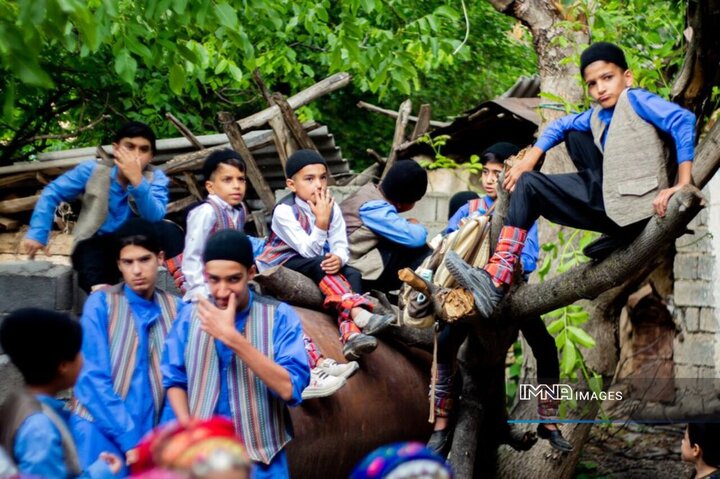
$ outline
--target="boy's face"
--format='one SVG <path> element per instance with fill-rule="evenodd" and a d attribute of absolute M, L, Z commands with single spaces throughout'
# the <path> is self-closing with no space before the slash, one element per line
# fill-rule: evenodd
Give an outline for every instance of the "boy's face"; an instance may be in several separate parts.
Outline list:
<path fill-rule="evenodd" d="M 244 198 L 246 190 L 246 177 L 245 173 L 235 166 L 229 165 L 224 163 L 220 163 L 208 181 L 206 181 L 205 186 L 209 193 L 214 194 L 229 204 L 235 206 L 241 203 Z"/>
<path fill-rule="evenodd" d="M 623 70 L 616 64 L 603 61 L 596 61 L 587 66 L 583 73 L 583 77 L 588 89 L 590 96 L 599 103 L 602 108 L 611 108 L 615 106 L 622 91 L 632 85 L 633 81 L 633 76 L 631 70 Z"/>
<path fill-rule="evenodd" d="M 488 161 L 483 167 L 481 174 L 481 181 L 484 190 L 491 199 L 495 200 L 497 196 L 496 186 L 500 176 L 504 168 L 503 164 L 495 161 Z"/>
<path fill-rule="evenodd" d="M 686 427 L 683 438 L 681 442 L 681 457 L 683 461 L 690 462 L 696 462 L 699 454 L 699 446 L 691 444 L 688 432 L 688 428 Z"/>
<path fill-rule="evenodd" d="M 256 268 L 254 265 L 248 268 L 237 262 L 229 260 L 213 260 L 205 263 L 205 275 L 211 294 L 215 301 L 215 304 L 221 309 L 227 308 L 231 294 L 234 293 L 236 297 L 238 311 L 243 309 L 247 306 L 249 298 L 248 282 L 255 276 Z"/>
<path fill-rule="evenodd" d="M 60 363 L 59 370 L 59 377 L 62 378 L 62 389 L 69 388 L 74 386 L 81 371 L 84 361 L 83 354 L 79 351 L 72 361 L 67 361 Z"/>
<path fill-rule="evenodd" d="M 325 165 L 321 164 L 312 164 L 306 166 L 300 170 L 291 178 L 286 180 L 287 187 L 297 195 L 301 199 L 307 202 L 314 202 L 316 199 L 316 193 L 321 190 L 327 188 L 328 178 L 327 169 Z"/>
<path fill-rule="evenodd" d="M 122 148 L 135 155 L 139 158 L 142 168 L 144 168 L 149 164 L 153 157 L 152 145 L 149 140 L 143 137 L 131 137 L 133 138 L 124 137 L 117 143 L 113 143 L 113 149 Z"/>
<path fill-rule="evenodd" d="M 117 263 L 119 269 L 123 277 L 123 279 L 130 289 L 143 298 L 150 299 L 154 291 L 159 268 L 162 264 L 164 259 L 164 252 L 157 254 L 141 246 L 133 245 L 127 245 L 121 249 Z"/>

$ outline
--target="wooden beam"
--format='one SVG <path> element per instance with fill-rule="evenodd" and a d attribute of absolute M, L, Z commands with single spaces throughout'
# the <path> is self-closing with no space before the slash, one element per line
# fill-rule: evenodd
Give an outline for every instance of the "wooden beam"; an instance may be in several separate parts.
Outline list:
<path fill-rule="evenodd" d="M 289 98 L 288 102 L 293 110 L 305 105 L 322 96 L 350 84 L 351 76 L 349 73 L 338 73 L 321 81 Z M 245 131 L 268 123 L 271 118 L 280 113 L 279 107 L 275 105 L 238 121 L 238 124 L 242 131 Z"/>
<path fill-rule="evenodd" d="M 171 113 L 166 113 L 165 117 L 175 126 L 182 135 L 184 137 L 192 144 L 195 149 L 199 150 L 203 150 L 204 146 L 190 130 L 190 129 Z"/>
<path fill-rule="evenodd" d="M 394 118 L 398 118 L 398 112 L 396 111 L 386 109 L 361 101 L 359 101 L 356 106 L 359 108 L 378 113 Z M 432 126 L 436 128 L 440 128 L 449 126 L 452 122 L 448 122 L 434 121 L 432 120 L 428 123 Z M 408 121 L 416 123 L 418 122 L 418 117 L 414 116 L 409 116 Z"/>
<path fill-rule="evenodd" d="M 408 118 L 412 108 L 412 103 L 410 99 L 406 99 L 400 106 L 398 113 L 392 145 L 387 160 L 385 167 L 382 174 L 383 179 L 393 165 L 396 159 L 397 154 L 396 151 L 399 146 L 405 141 L 405 132 L 408 122 Z"/>
<path fill-rule="evenodd" d="M 190 195 L 175 201 L 168 204 L 166 212 L 168 214 L 178 212 L 189 206 L 198 200 L 192 195 Z"/>
<path fill-rule="evenodd" d="M 320 152 L 314 143 L 302 126 L 293 109 L 290 105 L 285 97 L 280 93 L 275 92 L 272 96 L 272 98 L 281 111 L 282 117 L 289 130 L 300 149 L 310 149 Z"/>
<path fill-rule="evenodd" d="M 0 201 L 0 214 L 18 213 L 19 212 L 32 210 L 37 201 L 40 197 L 40 193 L 32 196 L 2 201 Z"/>
<path fill-rule="evenodd" d="M 184 171 L 183 174 L 187 187 L 188 191 L 196 198 L 201 202 L 204 198 L 200 191 L 195 178 L 194 174 L 188 171 Z"/>
<path fill-rule="evenodd" d="M 16 230 L 20 227 L 20 223 L 18 220 L 1 216 L 0 217 L 0 230 L 5 231 L 12 231 Z"/>
<path fill-rule="evenodd" d="M 0 187 L 4 188 L 10 186 L 23 182 L 27 180 L 35 180 L 35 172 L 28 172 L 20 173 L 1 178 L 0 179 Z"/>
<path fill-rule="evenodd" d="M 292 140 L 289 127 L 284 120 L 282 114 L 278 114 L 269 119 L 268 123 L 273 132 L 273 137 L 280 162 L 284 171 L 288 158 L 298 149 L 298 145 Z M 277 105 L 276 100 L 270 92 L 261 75 L 257 68 L 253 73 L 253 78 L 264 99 L 271 107 Z"/>
<path fill-rule="evenodd" d="M 244 140 L 239 126 L 230 112 L 220 112 L 218 116 L 232 147 L 242 156 L 245 161 L 247 170 L 247 175 L 250 180 L 252 185 L 268 211 L 271 211 L 275 203 L 275 198 L 273 193 L 261 173 L 247 145 Z"/>
<path fill-rule="evenodd" d="M 410 139 L 410 141 L 413 141 L 427 132 L 429 128 L 431 119 L 431 108 L 429 104 L 423 104 L 420 108 L 418 115 L 418 119 L 415 125 L 415 127 Z"/>

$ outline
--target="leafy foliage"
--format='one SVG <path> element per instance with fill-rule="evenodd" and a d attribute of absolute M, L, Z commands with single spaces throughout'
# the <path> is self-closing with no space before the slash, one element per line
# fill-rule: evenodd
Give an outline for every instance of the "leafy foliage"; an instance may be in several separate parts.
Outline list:
<path fill-rule="evenodd" d="M 421 166 L 429 170 L 440 169 L 456 169 L 460 168 L 468 170 L 474 174 L 478 174 L 482 171 L 483 166 L 478 155 L 471 155 L 469 162 L 458 163 L 453 159 L 444 155 L 441 153 L 442 147 L 446 145 L 448 140 L 451 138 L 450 135 L 439 135 L 432 138 L 428 133 L 415 140 L 418 142 L 428 144 L 433 151 L 435 157 L 431 160 L 424 160 L 420 162 Z"/>

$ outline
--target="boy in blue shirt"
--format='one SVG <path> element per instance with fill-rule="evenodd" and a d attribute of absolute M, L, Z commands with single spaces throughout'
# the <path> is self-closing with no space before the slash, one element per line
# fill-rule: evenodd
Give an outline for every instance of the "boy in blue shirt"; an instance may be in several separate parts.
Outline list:
<path fill-rule="evenodd" d="M 72 258 L 74 268 L 78 273 L 79 285 L 88 293 L 103 286 L 116 283 L 118 276 L 114 258 L 109 254 L 108 235 L 113 232 L 136 211 L 138 215 L 152 222 L 160 221 L 165 216 L 168 199 L 168 180 L 164 173 L 149 164 L 156 152 L 155 135 L 148 125 L 138 122 L 128 122 L 116 132 L 113 142 L 114 165 L 94 160 L 84 162 L 57 178 L 44 188 L 32 215 L 28 231 L 21 246 L 31 260 L 39 250 L 46 248 L 55 210 L 61 202 L 70 202 L 80 197 L 82 205 L 78 220 L 73 230 L 74 243 Z"/>
<path fill-rule="evenodd" d="M 350 248 L 350 259 L 348 264 L 361 272 L 364 291 L 375 289 L 385 292 L 399 289 L 401 283 L 397 275 L 398 271 L 406 267 L 414 270 L 432 252 L 426 243 L 428 230 L 416 220 L 403 218 L 400 214 L 409 211 L 425 195 L 428 183 L 426 171 L 414 160 L 400 160 L 393 165 L 379 185 L 369 183 L 344 200 L 340 206 L 347 226 L 347 235 Z"/>
<path fill-rule="evenodd" d="M 85 303 L 81 320 L 84 332 L 82 348 L 85 364 L 75 387 L 71 425 L 78 444 L 78 451 L 81 463 L 86 464 L 96 456 L 98 451 L 107 450 L 132 460 L 132 451 L 143 436 L 159 424 L 172 417 L 170 408 L 165 405 L 160 361 L 164 343 L 171 326 L 183 304 L 179 298 L 156 287 L 158 269 L 164 260 L 156 225 L 141 218 L 131 218 L 114 233 L 116 240 L 116 263 L 124 282 L 92 293 Z"/>
<path fill-rule="evenodd" d="M 248 285 L 256 273 L 251 243 L 245 234 L 237 230 L 225 229 L 217 232 L 208 239 L 203 254 L 206 275 L 213 302 L 201 297 L 181 312 L 168 337 L 162 360 L 163 383 L 167 390 L 167 397 L 179 421 L 183 423 L 192 418 L 207 419 L 216 414 L 233 420 L 237 435 L 241 438 L 254 465 L 253 478 L 258 479 L 289 478 L 288 463 L 284 448 L 293 436 L 287 407 L 301 403 L 301 394 L 308 384 L 310 374 L 300 320 L 291 307 L 274 299 L 256 294 Z"/>
<path fill-rule="evenodd" d="M 623 51 L 614 44 L 599 42 L 590 46 L 582 53 L 580 69 L 590 95 L 598 104 L 585 112 L 563 117 L 550 124 L 530 151 L 506 175 L 504 187 L 512 192 L 508 212 L 494 254 L 483 269 L 473 269 L 452 252 L 445 257 L 447 268 L 459 284 L 473 292 L 477 309 L 482 317 L 489 317 L 510 286 L 515 266 L 526 241 L 528 230 L 539 216 L 561 225 L 601 232 L 607 235 L 586 248 L 586 254 L 599 260 L 618 246 L 629 244 L 644 227 L 649 217 L 656 213 L 661 218 L 665 215 L 670 197 L 684 185 L 690 184 L 695 137 L 695 116 L 688 111 L 644 90 L 632 89 L 633 75 L 627 65 Z M 578 173 L 547 175 L 533 170 L 544 152 L 564 141 Z M 677 180 L 674 186 L 668 187 L 673 170 L 677 170 Z M 668 151 L 666 143 L 673 146 L 673 151 Z"/>
<path fill-rule="evenodd" d="M 68 413 L 56 395 L 74 385 L 83 363 L 83 357 L 80 351 L 83 333 L 79 323 L 67 315 L 52 311 L 33 308 L 28 308 L 14 311 L 4 320 L 0 329 L 0 344 L 13 363 L 21 371 L 27 387 L 10 395 L 0 412 L 0 442 L 11 454 L 22 476 L 59 479 L 74 478 L 117 478 L 122 465 L 120 457 L 102 451 L 83 472 L 80 467 L 75 443 L 68 425 Z"/>

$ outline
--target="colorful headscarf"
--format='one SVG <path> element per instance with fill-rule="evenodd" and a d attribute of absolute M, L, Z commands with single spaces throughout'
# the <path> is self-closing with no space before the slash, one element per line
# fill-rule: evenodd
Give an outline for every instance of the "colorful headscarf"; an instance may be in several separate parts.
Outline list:
<path fill-rule="evenodd" d="M 452 479 L 453 475 L 452 470 L 443 458 L 418 442 L 402 442 L 381 447 L 370 453 L 355 469 L 352 473 L 350 479 L 405 479 L 409 478 L 420 479 Z"/>

